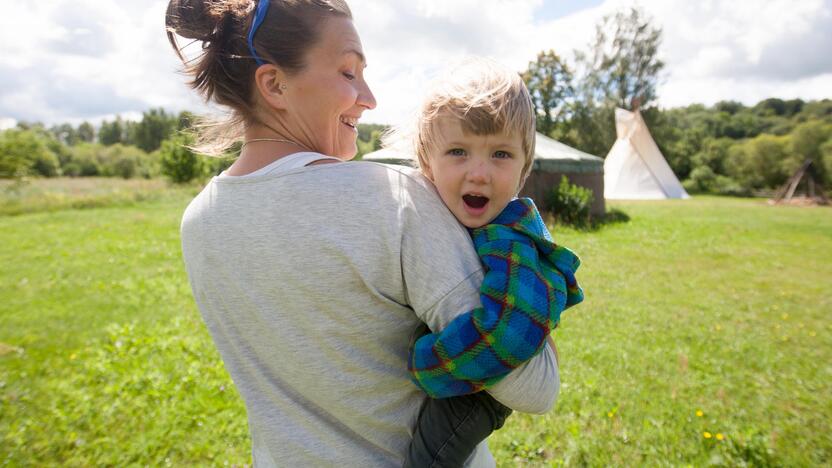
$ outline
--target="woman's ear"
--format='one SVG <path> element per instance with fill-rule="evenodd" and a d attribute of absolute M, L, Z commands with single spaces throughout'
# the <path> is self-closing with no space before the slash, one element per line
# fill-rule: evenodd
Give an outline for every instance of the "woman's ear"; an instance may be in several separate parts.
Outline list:
<path fill-rule="evenodd" d="M 256 89 L 261 99 L 271 107 L 277 109 L 282 110 L 286 109 L 286 74 L 278 67 L 271 64 L 266 64 L 258 68 L 255 73 L 255 81 Z"/>

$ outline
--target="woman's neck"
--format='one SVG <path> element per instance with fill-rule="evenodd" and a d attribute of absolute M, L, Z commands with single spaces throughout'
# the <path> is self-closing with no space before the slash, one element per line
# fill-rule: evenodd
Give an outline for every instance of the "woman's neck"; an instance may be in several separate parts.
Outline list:
<path fill-rule="evenodd" d="M 246 129 L 243 146 L 240 155 L 236 160 L 226 171 L 227 175 L 236 176 L 246 175 L 270 164 L 277 160 L 294 153 L 312 151 L 305 146 L 281 135 L 272 129 L 259 126 L 254 126 Z"/>

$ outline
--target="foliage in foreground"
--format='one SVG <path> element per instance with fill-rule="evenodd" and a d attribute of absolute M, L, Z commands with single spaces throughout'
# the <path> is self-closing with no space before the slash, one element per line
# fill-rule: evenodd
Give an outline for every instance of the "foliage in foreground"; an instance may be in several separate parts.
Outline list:
<path fill-rule="evenodd" d="M 67 356 L 43 363 L 44 385 L 19 395 L 5 394 L 2 403 L 7 424 L 3 442 L 6 460 L 36 464 L 58 460 L 63 464 L 74 466 L 124 466 L 132 464 L 179 465 L 198 462 L 218 465 L 239 461 L 239 455 L 249 450 L 248 432 L 243 407 L 214 347 L 204 336 L 191 332 L 202 323 L 176 316 L 170 323 L 142 328 L 132 323 L 106 326 L 105 337 L 93 339 Z M 17 359 L 26 359 L 24 350 L 18 352 Z M 32 437 L 52 433 L 51 437 Z"/>
<path fill-rule="evenodd" d="M 556 221 L 563 224 L 578 227 L 588 226 L 591 221 L 591 215 L 590 210 L 594 199 L 592 190 L 570 183 L 567 176 L 563 175 L 559 184 L 551 190 L 548 202 L 548 205 Z"/>

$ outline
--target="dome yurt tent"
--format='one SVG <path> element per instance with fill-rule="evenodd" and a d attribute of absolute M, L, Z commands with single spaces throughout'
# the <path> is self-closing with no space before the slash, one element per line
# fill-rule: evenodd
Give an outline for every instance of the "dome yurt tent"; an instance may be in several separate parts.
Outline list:
<path fill-rule="evenodd" d="M 631 112 L 620 108 L 615 111 L 617 139 L 604 161 L 604 189 L 605 199 L 647 199 L 690 198 L 668 164 L 652 137 L 646 124 L 638 111 Z"/>
<path fill-rule="evenodd" d="M 590 189 L 594 196 L 591 214 L 600 215 L 605 212 L 604 193 L 604 162 L 602 158 L 585 153 L 537 132 L 534 160 L 532 171 L 519 196 L 532 198 L 541 210 L 548 209 L 547 203 L 548 195 L 560 182 L 564 174 L 571 183 Z M 362 156 L 362 160 L 391 164 L 415 166 L 413 158 L 386 148 Z"/>

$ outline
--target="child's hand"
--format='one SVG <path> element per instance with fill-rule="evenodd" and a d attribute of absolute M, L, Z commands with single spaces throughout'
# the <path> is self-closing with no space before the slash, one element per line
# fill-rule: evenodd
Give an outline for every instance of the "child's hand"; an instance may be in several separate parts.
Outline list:
<path fill-rule="evenodd" d="M 551 334 L 547 336 L 547 340 L 548 342 L 555 354 L 556 359 L 556 363 L 557 363 L 559 367 L 559 358 L 557 349 L 553 338 Z"/>

